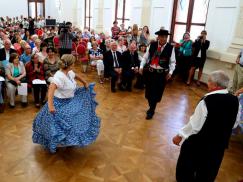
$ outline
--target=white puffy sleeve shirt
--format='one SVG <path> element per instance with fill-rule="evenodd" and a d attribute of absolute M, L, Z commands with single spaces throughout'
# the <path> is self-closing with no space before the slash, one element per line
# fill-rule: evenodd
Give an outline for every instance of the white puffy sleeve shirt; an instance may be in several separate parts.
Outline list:
<path fill-rule="evenodd" d="M 74 97 L 74 93 L 76 88 L 76 82 L 74 78 L 75 78 L 75 74 L 72 70 L 67 73 L 67 75 L 61 71 L 60 70 L 56 72 L 51 83 L 54 83 L 57 87 L 57 88 L 54 93 L 54 96 L 60 98 L 69 98 Z"/>
<path fill-rule="evenodd" d="M 197 134 L 202 128 L 206 120 L 208 112 L 207 109 L 206 104 L 204 100 L 201 100 L 198 105 L 197 105 L 194 113 L 190 118 L 189 122 L 183 127 L 180 130 L 178 134 L 183 138 L 182 142 L 190 136 L 194 134 Z M 225 89 L 221 90 L 213 91 L 205 95 L 206 96 L 213 94 L 226 94 L 228 93 L 228 89 Z M 239 108 L 236 120 L 234 126 L 234 128 L 238 126 L 240 119 L 240 115 L 241 107 L 239 104 Z"/>

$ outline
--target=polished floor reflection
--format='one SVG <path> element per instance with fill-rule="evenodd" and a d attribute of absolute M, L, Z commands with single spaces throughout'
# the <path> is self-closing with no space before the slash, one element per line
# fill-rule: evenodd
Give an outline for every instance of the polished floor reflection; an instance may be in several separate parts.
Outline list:
<path fill-rule="evenodd" d="M 109 83 L 101 84 L 96 84 L 97 100 L 99 103 L 97 110 L 98 115 L 102 118 L 102 124 L 100 134 L 96 142 L 88 147 L 80 149 L 68 149 L 62 148 L 55 154 L 51 154 L 46 151 L 40 146 L 32 143 L 32 121 L 38 111 L 34 106 L 31 96 L 29 96 L 29 106 L 23 109 L 18 103 L 16 109 L 11 109 L 7 108 L 3 114 L 0 114 L 0 182 L 98 182 L 102 181 L 107 182 L 175 182 L 175 167 L 180 148 L 172 144 L 171 139 L 177 132 L 188 120 L 200 98 L 206 92 L 206 88 L 193 86 L 189 87 L 176 80 L 168 84 L 161 103 L 159 104 L 155 115 L 153 119 L 149 121 L 145 120 L 145 113 L 147 109 L 147 103 L 144 97 L 144 92 L 139 90 L 134 89 L 132 93 L 124 92 L 111 93 Z M 217 180 L 219 182 L 236 182 L 243 178 L 243 145 L 237 140 L 231 140 L 230 147 L 226 152 Z M 90 82 L 97 81 L 96 72 L 92 71 L 87 74 L 80 74 Z M 80 72 L 80 66 L 75 66 L 76 71 Z"/>

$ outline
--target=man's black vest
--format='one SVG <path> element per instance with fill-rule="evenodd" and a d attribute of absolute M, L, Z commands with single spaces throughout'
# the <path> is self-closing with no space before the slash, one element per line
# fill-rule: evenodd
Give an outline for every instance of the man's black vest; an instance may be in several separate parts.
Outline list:
<path fill-rule="evenodd" d="M 236 120 L 237 114 L 238 112 L 239 102 L 237 97 L 230 94 L 213 94 L 205 97 L 204 100 L 206 104 L 207 110 L 208 112 L 206 120 L 201 130 L 197 134 L 193 135 L 188 138 L 189 140 L 191 139 L 198 143 L 198 144 L 203 146 L 208 145 L 214 147 L 227 148 L 232 131 L 232 129 Z"/>
<path fill-rule="evenodd" d="M 167 69 L 169 68 L 170 59 L 172 54 L 173 46 L 168 43 L 167 43 L 163 50 L 160 54 L 159 59 L 159 64 L 162 68 Z M 158 41 L 151 43 L 149 50 L 149 64 L 150 64 L 153 58 L 157 52 L 158 46 Z"/>

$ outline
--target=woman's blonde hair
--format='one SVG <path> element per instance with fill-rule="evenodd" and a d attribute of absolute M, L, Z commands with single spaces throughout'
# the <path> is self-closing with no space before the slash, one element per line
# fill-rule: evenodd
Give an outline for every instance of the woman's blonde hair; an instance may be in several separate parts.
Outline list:
<path fill-rule="evenodd" d="M 74 62 L 75 61 L 75 57 L 73 55 L 69 54 L 65 54 L 60 58 L 62 59 L 58 62 L 59 68 L 64 69 L 64 70 L 69 68 Z"/>

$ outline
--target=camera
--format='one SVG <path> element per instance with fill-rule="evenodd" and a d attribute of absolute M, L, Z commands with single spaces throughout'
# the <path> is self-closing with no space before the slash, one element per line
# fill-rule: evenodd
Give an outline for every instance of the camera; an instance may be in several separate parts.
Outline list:
<path fill-rule="evenodd" d="M 68 33 L 71 25 L 72 25 L 71 22 L 66 22 L 65 24 L 65 20 L 64 22 L 59 24 L 59 34 L 60 32 L 64 33 Z"/>
<path fill-rule="evenodd" d="M 199 36 L 199 39 L 203 39 L 203 36 Z"/>

